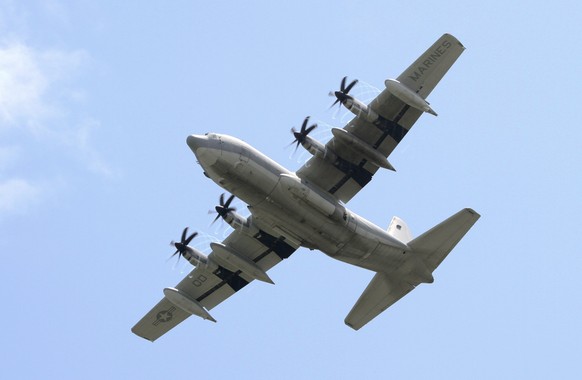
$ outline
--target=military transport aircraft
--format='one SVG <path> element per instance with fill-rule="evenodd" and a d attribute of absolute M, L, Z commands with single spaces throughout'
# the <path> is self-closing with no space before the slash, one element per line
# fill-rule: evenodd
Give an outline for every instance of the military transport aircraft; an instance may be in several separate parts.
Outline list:
<path fill-rule="evenodd" d="M 396 79 L 385 80 L 385 88 L 368 106 L 349 94 L 356 81 L 346 84 L 346 77 L 342 80 L 339 91 L 335 92 L 336 101 L 356 115 L 343 129 L 333 128 L 333 138 L 324 145 L 308 135 L 316 127 L 306 118 L 299 131 L 292 130 L 297 146 L 301 145 L 313 155 L 297 172 L 291 172 L 236 137 L 213 133 L 187 136 L 187 143 L 208 177 L 233 195 L 226 199 L 223 194 L 215 211 L 234 229 L 222 243 L 210 243 L 211 253 L 207 256 L 189 245 L 196 235 L 184 229 L 180 241 L 173 243 L 178 258 L 183 257 L 196 267 L 174 288 L 165 288 L 163 299 L 131 329 L 137 335 L 152 342 L 192 315 L 215 322 L 209 311 L 254 280 L 273 283 L 266 271 L 287 258 L 300 247 L 320 250 L 332 258 L 373 271 L 375 275 L 345 319 L 346 325 L 358 330 L 421 283 L 433 283 L 433 272 L 479 218 L 479 214 L 470 208 L 463 209 L 415 239 L 402 219 L 394 216 L 386 231 L 345 208 L 345 204 L 371 181 L 373 175 L 381 168 L 395 170 L 387 159 L 423 112 L 437 115 L 425 99 L 464 50 L 463 46 L 453 35 L 445 34 Z M 247 204 L 251 215 L 244 219 L 231 205 L 234 195 Z"/>

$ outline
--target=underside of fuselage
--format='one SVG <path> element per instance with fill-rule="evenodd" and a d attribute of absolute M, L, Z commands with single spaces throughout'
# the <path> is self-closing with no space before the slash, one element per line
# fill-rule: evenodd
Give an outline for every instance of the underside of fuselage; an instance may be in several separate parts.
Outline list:
<path fill-rule="evenodd" d="M 408 247 L 365 219 L 347 210 L 341 203 L 318 189 L 303 184 L 289 171 L 245 143 L 230 136 L 211 134 L 207 136 L 190 136 L 187 143 L 196 155 L 207 176 L 224 189 L 233 194 L 247 204 L 252 215 L 250 221 L 260 229 L 274 230 L 299 245 L 318 250 L 335 259 L 375 271 L 391 272 L 398 269 L 404 261 L 406 251 Z M 301 198 L 304 192 L 310 192 L 310 197 Z"/>

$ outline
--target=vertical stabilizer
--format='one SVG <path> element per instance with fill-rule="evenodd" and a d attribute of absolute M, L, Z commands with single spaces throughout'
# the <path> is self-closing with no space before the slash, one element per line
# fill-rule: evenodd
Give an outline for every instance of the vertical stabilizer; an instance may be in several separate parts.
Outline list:
<path fill-rule="evenodd" d="M 405 244 L 412 240 L 413 236 L 408 226 L 403 220 L 396 216 L 394 216 L 391 221 L 389 225 L 387 230 L 388 234 L 397 239 Z"/>

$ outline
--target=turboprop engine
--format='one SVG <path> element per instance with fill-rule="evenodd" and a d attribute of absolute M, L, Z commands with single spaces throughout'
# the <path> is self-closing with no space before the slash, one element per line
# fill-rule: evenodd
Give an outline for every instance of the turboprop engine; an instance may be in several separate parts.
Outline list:
<path fill-rule="evenodd" d="M 317 124 L 312 124 L 311 126 L 307 127 L 309 120 L 309 115 L 304 120 L 302 125 L 300 131 L 296 131 L 293 127 L 291 130 L 292 134 L 294 135 L 295 139 L 291 144 L 296 143 L 296 150 L 300 144 L 310 153 L 313 155 L 318 155 L 325 156 L 326 149 L 324 145 L 318 141 L 308 136 L 317 126 Z"/>
<path fill-rule="evenodd" d="M 219 205 L 215 206 L 215 210 L 218 215 L 216 217 L 212 223 L 216 222 L 220 217 L 232 227 L 232 228 L 237 229 L 244 226 L 248 226 L 248 221 L 243 217 L 236 212 L 236 208 L 229 206 L 234 198 L 234 195 L 232 195 L 225 201 L 223 192 L 219 199 Z"/>
<path fill-rule="evenodd" d="M 376 113 L 371 108 L 352 96 L 348 94 L 358 81 L 354 80 L 346 87 L 346 81 L 347 77 L 343 77 L 340 87 L 340 91 L 335 91 L 329 95 L 335 95 L 336 99 L 332 106 L 339 102 L 355 115 L 372 123 L 382 121 L 383 118 Z M 386 79 L 385 86 L 390 93 L 406 104 L 421 111 L 437 116 L 437 113 L 430 107 L 429 103 L 418 94 L 399 81 L 394 79 Z"/>
<path fill-rule="evenodd" d="M 171 258 L 178 255 L 178 258 L 183 257 L 193 265 L 197 267 L 201 265 L 206 266 L 210 264 L 208 257 L 201 252 L 196 249 L 189 246 L 189 243 L 199 234 L 196 232 L 192 233 L 191 235 L 187 237 L 188 227 L 186 227 L 183 231 L 180 242 L 176 242 L 172 241 L 171 244 L 176 248 L 176 252 L 169 257 Z"/>
<path fill-rule="evenodd" d="M 379 119 L 379 115 L 375 112 L 369 107 L 357 99 L 349 95 L 342 103 L 346 108 L 356 116 L 364 119 L 372 123 L 373 123 Z"/>
<path fill-rule="evenodd" d="M 309 120 L 309 115 L 304 120 L 300 131 L 296 131 L 293 127 L 291 131 L 296 139 L 290 144 L 296 143 L 296 150 L 300 144 L 310 153 L 314 156 L 317 156 L 329 162 L 335 162 L 337 158 L 337 155 L 323 144 L 308 135 L 317 127 L 317 124 L 312 124 L 311 126 L 307 127 Z"/>
<path fill-rule="evenodd" d="M 346 84 L 347 77 L 344 77 L 341 82 L 340 87 L 340 91 L 336 91 L 330 94 L 336 96 L 336 101 L 332 104 L 332 108 L 335 104 L 340 103 L 356 116 L 364 119 L 372 123 L 373 123 L 379 119 L 379 115 L 366 105 L 351 95 L 349 95 L 349 91 L 358 83 L 358 80 L 353 80 L 347 87 Z"/>

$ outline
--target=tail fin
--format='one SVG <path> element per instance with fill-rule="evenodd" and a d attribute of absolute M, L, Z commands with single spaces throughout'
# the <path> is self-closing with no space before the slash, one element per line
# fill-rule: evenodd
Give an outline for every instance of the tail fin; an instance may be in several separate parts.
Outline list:
<path fill-rule="evenodd" d="M 411 291 L 421 282 L 432 282 L 432 273 L 481 216 L 473 210 L 468 208 L 460 211 L 418 237 L 408 242 L 408 246 L 413 250 L 409 254 L 413 259 L 403 266 L 405 273 L 394 273 L 389 275 L 381 272 L 377 273 L 362 294 L 346 318 L 344 323 L 356 330 L 362 327 Z M 410 234 L 406 226 L 398 223 L 402 221 L 395 217 L 388 228 L 389 232 L 406 230 L 406 237 Z M 400 230 L 395 227 L 401 225 Z"/>
<path fill-rule="evenodd" d="M 389 225 L 387 230 L 388 234 L 406 244 L 407 243 L 412 240 L 412 234 L 408 226 L 403 220 L 396 216 L 394 216 L 391 221 Z"/>
<path fill-rule="evenodd" d="M 464 236 L 480 217 L 480 215 L 472 209 L 467 208 L 460 211 L 439 224 L 408 243 L 413 252 L 412 254 L 420 255 L 425 264 L 432 273 Z"/>

